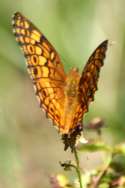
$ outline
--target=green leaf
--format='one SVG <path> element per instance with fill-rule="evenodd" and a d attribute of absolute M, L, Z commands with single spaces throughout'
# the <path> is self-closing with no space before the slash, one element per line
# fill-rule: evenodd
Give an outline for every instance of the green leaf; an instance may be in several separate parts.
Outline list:
<path fill-rule="evenodd" d="M 107 183 L 104 183 L 100 184 L 98 188 L 109 188 L 109 184 Z"/>
<path fill-rule="evenodd" d="M 87 151 L 91 152 L 102 151 L 112 151 L 112 150 L 110 146 L 108 146 L 102 142 L 97 142 L 93 143 L 81 144 L 76 148 L 80 151 Z"/>
<path fill-rule="evenodd" d="M 115 147 L 113 153 L 114 154 L 121 154 L 125 155 L 125 143 L 121 143 L 123 144 L 120 144 L 116 146 Z"/>

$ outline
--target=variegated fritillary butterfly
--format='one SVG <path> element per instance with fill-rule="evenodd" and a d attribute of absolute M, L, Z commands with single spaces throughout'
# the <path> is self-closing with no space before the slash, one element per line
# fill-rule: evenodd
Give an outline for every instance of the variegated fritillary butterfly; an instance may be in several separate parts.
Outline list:
<path fill-rule="evenodd" d="M 106 40 L 99 45 L 94 52 L 90 57 L 81 75 L 79 73 L 77 69 L 73 68 L 67 75 L 64 71 L 63 65 L 58 54 L 54 48 L 45 37 L 28 19 L 24 17 L 21 13 L 18 12 L 14 14 L 13 21 L 13 30 L 17 41 L 20 45 L 26 59 L 27 67 L 29 73 L 35 87 L 37 97 L 39 101 L 41 107 L 45 110 L 47 114 L 53 121 L 59 129 L 59 131 L 62 135 L 66 134 L 67 135 L 71 134 L 77 127 L 82 120 L 84 113 L 88 111 L 88 107 L 90 102 L 94 100 L 94 94 L 97 89 L 97 84 L 99 76 L 100 69 L 103 65 L 103 61 L 105 57 L 106 49 L 107 51 L 108 40 Z"/>

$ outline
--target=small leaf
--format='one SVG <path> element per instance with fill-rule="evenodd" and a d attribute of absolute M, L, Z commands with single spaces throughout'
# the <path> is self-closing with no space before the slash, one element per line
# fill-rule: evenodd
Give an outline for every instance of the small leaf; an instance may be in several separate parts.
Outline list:
<path fill-rule="evenodd" d="M 87 151 L 91 152 L 102 151 L 112 151 L 111 147 L 106 145 L 102 142 L 98 142 L 92 143 L 88 142 L 87 144 L 82 144 L 78 146 L 77 147 L 78 150 L 81 151 Z"/>
<path fill-rule="evenodd" d="M 72 166 L 70 159 L 69 161 L 63 162 L 59 162 L 61 166 L 62 167 L 63 167 L 65 171 L 70 171 L 72 167 L 76 167 L 73 165 Z"/>
<path fill-rule="evenodd" d="M 125 143 L 123 143 L 118 145 L 114 148 L 114 152 L 112 153 L 117 154 L 121 154 L 125 155 Z"/>
<path fill-rule="evenodd" d="M 101 184 L 100 184 L 98 188 L 110 188 L 108 183 L 103 183 Z"/>

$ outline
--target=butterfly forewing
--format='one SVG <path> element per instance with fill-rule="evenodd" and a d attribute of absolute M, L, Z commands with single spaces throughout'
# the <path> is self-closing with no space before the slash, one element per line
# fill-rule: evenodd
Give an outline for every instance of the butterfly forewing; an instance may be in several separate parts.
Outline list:
<path fill-rule="evenodd" d="M 24 55 L 26 58 L 27 68 L 32 80 L 35 87 L 36 93 L 37 96 L 41 106 L 44 108 L 47 113 L 47 114 L 59 127 L 60 123 L 60 119 L 62 111 L 63 106 L 64 94 L 64 88 L 66 76 L 64 72 L 64 69 L 59 57 L 59 56 L 54 48 L 48 41 L 45 37 L 28 19 L 24 17 L 21 13 L 18 12 L 14 14 L 13 19 L 13 31 L 16 37 L 16 39 L 20 46 L 23 51 Z"/>
<path fill-rule="evenodd" d="M 88 60 L 88 61 L 84 68 L 80 79 L 79 86 L 79 97 L 80 101 L 82 110 L 83 108 L 83 113 L 88 111 L 88 107 L 89 103 L 90 102 L 94 100 L 94 94 L 97 89 L 97 85 L 99 77 L 100 70 L 103 65 L 103 63 L 106 53 L 108 42 L 108 40 L 107 40 L 103 42 L 96 48 L 96 49 L 93 53 Z"/>

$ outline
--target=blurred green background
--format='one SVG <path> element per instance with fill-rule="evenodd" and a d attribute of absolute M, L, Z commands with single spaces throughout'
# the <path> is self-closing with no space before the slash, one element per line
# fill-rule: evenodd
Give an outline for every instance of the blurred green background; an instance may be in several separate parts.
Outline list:
<path fill-rule="evenodd" d="M 34 22 L 38 27 L 55 47 L 60 55 L 64 64 L 66 72 L 75 65 L 82 70 L 88 58 L 96 47 L 105 39 L 109 39 L 110 43 L 107 54 L 104 67 L 102 69 L 98 87 L 99 89 L 96 94 L 94 103 L 90 104 L 89 112 L 85 116 L 84 120 L 87 122 L 93 118 L 98 116 L 104 119 L 107 127 L 103 129 L 103 138 L 108 145 L 125 141 L 125 127 L 124 123 L 125 119 L 125 65 L 124 61 L 125 55 L 125 13 L 124 9 L 125 5 L 125 0 L 107 0 L 103 1 L 99 0 L 38 0 L 5 0 L 0 2 L 0 188 L 29 188 L 50 187 L 49 178 L 51 174 L 61 173 L 62 171 L 57 161 L 65 160 L 72 157 L 70 152 L 63 152 L 63 145 L 57 132 L 52 126 L 51 122 L 47 119 L 39 107 L 34 93 L 31 81 L 27 73 L 24 58 L 18 46 L 12 33 L 11 17 L 17 10 Z M 93 165 L 95 159 L 94 156 L 88 160 L 81 154 L 82 167 L 88 169 Z"/>

